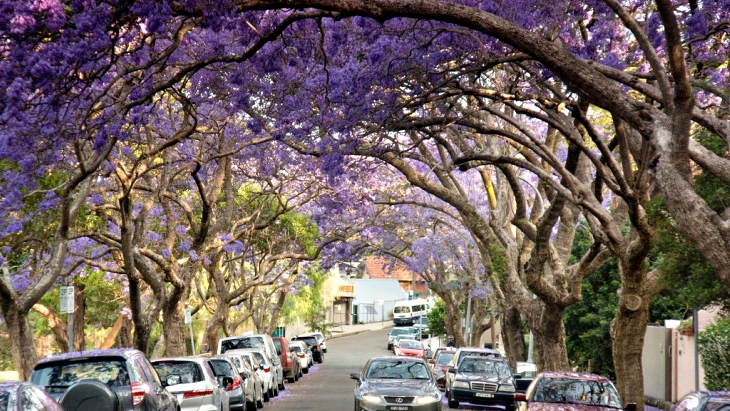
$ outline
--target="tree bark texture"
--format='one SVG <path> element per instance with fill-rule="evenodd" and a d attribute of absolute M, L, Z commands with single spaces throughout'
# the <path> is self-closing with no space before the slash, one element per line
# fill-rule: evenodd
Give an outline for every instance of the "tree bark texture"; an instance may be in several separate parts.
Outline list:
<path fill-rule="evenodd" d="M 163 305 L 163 331 L 165 346 L 165 356 L 172 357 L 191 355 L 187 350 L 185 335 L 186 324 L 184 323 L 185 317 L 182 303 L 176 299 L 170 299 Z"/>
<path fill-rule="evenodd" d="M 28 312 L 20 309 L 17 305 L 14 300 L 9 300 L 0 299 L 0 305 L 2 312 L 8 331 L 12 347 L 13 358 L 16 365 L 19 376 L 22 380 L 28 380 L 31 371 L 38 359 L 34 342 L 33 331 L 28 321 Z"/>
<path fill-rule="evenodd" d="M 503 313 L 501 324 L 501 333 L 506 355 L 513 369 L 516 369 L 516 361 L 527 361 L 527 350 L 525 346 L 525 342 L 521 316 L 518 310 L 514 308 L 510 308 Z"/>
<path fill-rule="evenodd" d="M 535 361 L 538 371 L 552 371 L 571 370 L 567 356 L 567 352 L 563 319 L 564 313 L 564 308 L 549 306 L 545 306 L 540 312 L 528 319 L 533 334 L 535 347 Z"/>

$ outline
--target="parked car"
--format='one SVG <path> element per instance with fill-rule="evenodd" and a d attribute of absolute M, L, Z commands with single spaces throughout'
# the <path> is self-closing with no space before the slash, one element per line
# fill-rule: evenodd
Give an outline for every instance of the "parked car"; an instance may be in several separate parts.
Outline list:
<path fill-rule="evenodd" d="M 252 365 L 258 362 L 260 372 L 259 374 L 260 378 L 263 382 L 264 390 L 264 399 L 265 401 L 279 394 L 279 388 L 276 379 L 277 378 L 272 365 L 271 359 L 266 354 L 264 350 L 255 348 L 247 348 L 243 349 L 230 350 L 227 352 L 249 355 L 253 360 L 251 361 Z"/>
<path fill-rule="evenodd" d="M 396 336 L 393 341 L 392 351 L 394 355 L 396 355 L 396 351 L 398 347 L 403 340 L 417 341 L 417 336 L 414 334 L 402 334 Z"/>
<path fill-rule="evenodd" d="M 232 349 L 251 348 L 257 348 L 263 350 L 270 360 L 272 371 L 276 377 L 275 380 L 279 390 L 284 390 L 284 373 L 280 358 L 280 352 L 278 352 L 271 336 L 267 334 L 251 334 L 239 336 L 222 338 L 219 342 L 218 350 L 218 354 L 223 354 L 227 351 Z"/>
<path fill-rule="evenodd" d="M 309 367 L 313 362 L 311 351 L 306 343 L 299 341 L 290 341 L 289 347 L 291 350 L 297 357 L 300 363 L 300 367 L 303 373 L 305 374 L 309 372 Z"/>
<path fill-rule="evenodd" d="M 211 366 L 216 376 L 220 381 L 225 377 L 234 378 L 231 384 L 223 384 L 229 396 L 230 409 L 233 411 L 244 411 L 246 406 L 243 380 L 238 372 L 237 368 L 230 358 L 224 355 L 219 356 L 214 356 L 209 358 Z"/>
<path fill-rule="evenodd" d="M 357 380 L 356 388 L 354 394 L 354 409 L 370 411 L 398 410 L 421 411 L 435 411 L 441 409 L 441 394 L 436 385 L 435 381 L 428 368 L 427 364 L 422 358 L 390 356 L 373 357 L 367 361 L 361 372 L 349 374 L 351 378 Z"/>
<path fill-rule="evenodd" d="M 412 327 L 418 330 L 420 333 L 421 338 L 424 338 L 429 336 L 430 330 L 427 316 L 422 316 L 415 320 L 415 322 Z"/>
<path fill-rule="evenodd" d="M 226 353 L 225 355 L 231 360 L 236 367 L 239 374 L 243 380 L 243 384 L 246 404 L 245 410 L 256 409 L 263 405 L 264 400 L 263 387 L 258 374 L 244 357 L 244 354 Z"/>
<path fill-rule="evenodd" d="M 225 380 L 223 385 L 221 385 L 214 372 L 208 358 L 202 357 L 170 357 L 152 360 L 152 365 L 161 379 L 165 381 L 166 389 L 177 397 L 181 411 L 199 411 L 230 410 L 229 397 L 224 385 L 233 383 L 232 378 Z"/>
<path fill-rule="evenodd" d="M 400 356 L 417 357 L 425 359 L 426 357 L 426 348 L 422 342 L 415 340 L 401 340 L 395 349 L 395 355 Z"/>
<path fill-rule="evenodd" d="M 298 356 L 293 353 L 290 349 L 288 340 L 284 337 L 272 337 L 272 338 L 277 350 L 280 354 L 280 359 L 284 372 L 284 376 L 290 384 L 296 382 L 302 374 L 302 371 L 299 363 Z"/>
<path fill-rule="evenodd" d="M 476 355 L 490 357 L 502 357 L 501 353 L 496 350 L 488 348 L 472 347 L 462 347 L 457 349 L 454 355 L 449 363 L 449 367 L 458 368 L 462 359 L 469 355 Z M 446 378 L 445 390 L 448 392 L 452 383 L 454 374 L 447 373 Z"/>
<path fill-rule="evenodd" d="M 318 363 L 322 363 L 324 358 L 323 351 L 316 337 L 312 335 L 299 335 L 291 339 L 294 341 L 301 341 L 306 343 L 309 347 L 312 353 L 313 360 Z"/>
<path fill-rule="evenodd" d="M 671 411 L 726 411 L 730 410 L 730 391 L 697 391 L 687 394 L 674 404 Z"/>
<path fill-rule="evenodd" d="M 32 383 L 20 381 L 8 381 L 6 382 L 0 382 L 0 410 L 7 411 L 64 411 L 58 403 L 44 391 Z"/>
<path fill-rule="evenodd" d="M 314 331 L 314 332 L 305 333 L 299 335 L 304 336 L 308 336 L 312 335 L 316 337 L 319 344 L 323 352 L 323 353 L 327 353 L 326 337 L 325 337 L 323 333 L 318 331 Z"/>
<path fill-rule="evenodd" d="M 448 373 L 449 363 L 453 357 L 456 351 L 455 349 L 437 349 L 437 353 L 434 359 L 428 360 L 433 375 L 440 390 L 445 391 L 446 377 Z"/>
<path fill-rule="evenodd" d="M 62 406 L 65 411 L 88 410 L 90 403 L 97 403 L 93 408 L 103 409 L 110 406 L 115 410 L 136 411 L 176 411 L 178 407 L 177 399 L 164 386 L 144 353 L 135 349 L 123 348 L 119 349 L 103 349 L 73 352 L 50 356 L 40 360 L 31 371 L 30 381 L 40 387 Z"/>
<path fill-rule="evenodd" d="M 387 349 L 392 351 L 394 341 L 397 336 L 406 334 L 407 335 L 414 335 L 414 329 L 411 327 L 393 327 L 388 335 L 388 342 Z"/>
<path fill-rule="evenodd" d="M 562 411 L 568 408 L 578 411 L 613 411 L 620 409 L 631 411 L 637 410 L 635 402 L 622 405 L 616 388 L 608 378 L 600 375 L 563 371 L 561 372 L 547 372 L 539 373 L 528 388 L 526 393 L 517 393 L 513 396 L 518 403 L 520 411 Z"/>
<path fill-rule="evenodd" d="M 516 391 L 515 376 L 506 358 L 500 357 L 470 356 L 463 358 L 458 368 L 451 367 L 447 370 L 449 374 L 455 374 L 450 389 L 446 391 L 448 408 L 458 408 L 460 402 L 468 402 L 472 404 L 488 405 L 490 406 L 497 405 L 505 407 L 505 411 L 516 411 L 514 395 Z"/>

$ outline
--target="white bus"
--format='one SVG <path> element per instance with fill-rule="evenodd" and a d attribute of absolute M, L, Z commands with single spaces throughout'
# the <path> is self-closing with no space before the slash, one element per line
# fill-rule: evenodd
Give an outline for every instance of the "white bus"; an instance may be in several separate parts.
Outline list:
<path fill-rule="evenodd" d="M 393 310 L 393 320 L 395 325 L 413 325 L 419 317 L 427 315 L 428 311 L 430 311 L 430 305 L 426 299 L 417 299 L 413 300 L 396 301 Z"/>

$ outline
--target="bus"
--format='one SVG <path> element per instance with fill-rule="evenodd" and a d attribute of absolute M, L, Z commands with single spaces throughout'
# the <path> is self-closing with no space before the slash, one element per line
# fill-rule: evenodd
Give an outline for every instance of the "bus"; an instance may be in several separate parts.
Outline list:
<path fill-rule="evenodd" d="M 422 316 L 426 316 L 430 309 L 430 305 L 426 299 L 417 299 L 413 300 L 396 301 L 393 310 L 393 320 L 395 325 L 413 325 L 416 321 L 416 320 Z"/>

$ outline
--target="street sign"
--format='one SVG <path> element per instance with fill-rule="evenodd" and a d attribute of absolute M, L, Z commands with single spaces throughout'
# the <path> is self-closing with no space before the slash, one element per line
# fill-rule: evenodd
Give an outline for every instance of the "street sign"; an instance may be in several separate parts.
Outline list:
<path fill-rule="evenodd" d="M 72 314 L 74 311 L 74 286 L 62 286 L 60 289 L 60 314 Z"/>
<path fill-rule="evenodd" d="M 191 312 L 190 308 L 185 308 L 184 310 L 185 316 L 184 323 L 187 324 L 191 324 L 192 322 L 191 316 Z"/>

